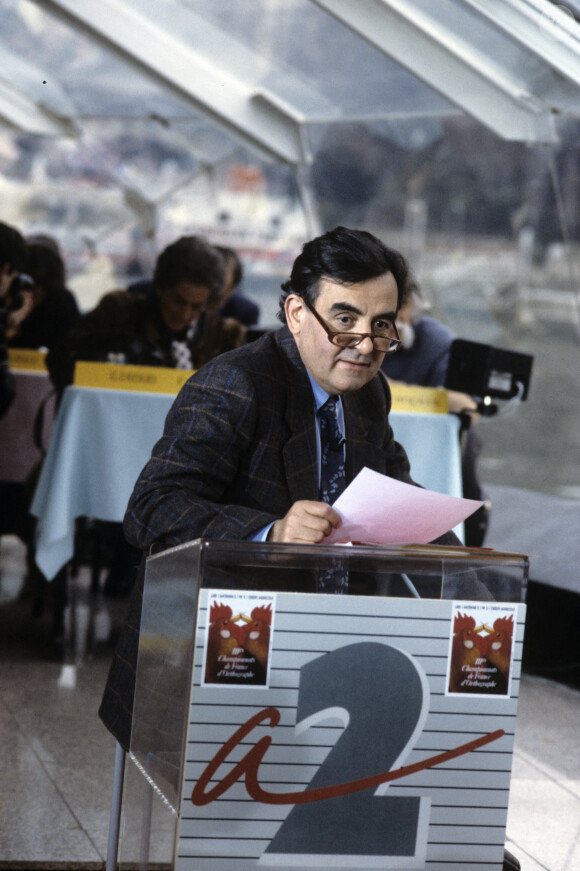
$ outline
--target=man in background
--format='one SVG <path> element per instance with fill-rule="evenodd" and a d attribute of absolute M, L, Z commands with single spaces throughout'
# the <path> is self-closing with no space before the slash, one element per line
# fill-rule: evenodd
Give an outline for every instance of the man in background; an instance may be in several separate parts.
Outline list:
<path fill-rule="evenodd" d="M 397 316 L 397 327 L 401 337 L 401 345 L 397 355 L 386 355 L 381 368 L 390 381 L 428 387 L 444 387 L 453 343 L 455 336 L 449 327 L 427 313 L 425 303 L 418 285 L 413 280 L 408 287 Z M 466 545 L 472 547 L 482 547 L 489 522 L 490 506 L 479 480 L 477 465 L 482 445 L 476 426 L 479 418 L 477 401 L 471 396 L 462 392 L 447 390 L 449 411 L 458 415 L 461 421 L 460 442 L 461 448 L 463 497 L 479 501 L 485 504 L 464 521 L 464 536 Z"/>
<path fill-rule="evenodd" d="M 243 268 L 240 258 L 235 249 L 223 246 L 215 246 L 222 255 L 225 263 L 225 277 L 219 305 L 222 316 L 235 318 L 248 327 L 255 327 L 258 323 L 260 315 L 260 308 L 255 302 L 243 293 L 240 288 L 243 280 Z"/>

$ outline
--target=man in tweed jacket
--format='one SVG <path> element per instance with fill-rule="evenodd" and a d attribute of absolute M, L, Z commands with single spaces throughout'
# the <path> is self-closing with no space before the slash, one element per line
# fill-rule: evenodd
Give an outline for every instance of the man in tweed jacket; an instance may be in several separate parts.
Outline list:
<path fill-rule="evenodd" d="M 223 354 L 194 374 L 182 389 L 168 415 L 164 432 L 135 486 L 123 524 L 129 542 L 145 551 L 173 546 L 201 537 L 216 539 L 251 539 L 307 543 L 320 543 L 341 520 L 330 504 L 319 501 L 320 447 L 316 410 L 329 395 L 341 396 L 339 419 L 344 437 L 346 484 L 365 466 L 412 484 L 406 451 L 394 440 L 388 418 L 391 402 L 387 381 L 379 372 L 386 350 L 397 348 L 397 334 L 393 324 L 406 289 L 408 273 L 405 259 L 369 233 L 338 228 L 306 244 L 295 262 L 289 282 L 282 286 L 281 311 L 285 326 L 244 347 Z M 138 582 L 132 598 L 130 614 L 119 643 L 100 712 L 103 721 L 125 748 L 129 742 L 142 587 Z M 443 540 L 459 543 L 453 534 Z"/>

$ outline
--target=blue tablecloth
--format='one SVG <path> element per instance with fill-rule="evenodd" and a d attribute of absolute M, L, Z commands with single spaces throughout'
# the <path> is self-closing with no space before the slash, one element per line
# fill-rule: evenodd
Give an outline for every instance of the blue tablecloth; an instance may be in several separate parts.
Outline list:
<path fill-rule="evenodd" d="M 37 520 L 36 561 L 43 574 L 50 579 L 73 557 L 76 517 L 87 516 L 100 520 L 121 521 L 134 485 L 156 441 L 162 434 L 165 417 L 174 399 L 173 395 L 73 387 L 65 391 L 31 509 Z M 458 436 L 459 420 L 452 415 L 403 413 L 392 413 L 391 421 L 397 440 L 403 444 L 409 456 L 414 480 L 429 489 L 457 496 L 461 495 L 460 449 Z"/>

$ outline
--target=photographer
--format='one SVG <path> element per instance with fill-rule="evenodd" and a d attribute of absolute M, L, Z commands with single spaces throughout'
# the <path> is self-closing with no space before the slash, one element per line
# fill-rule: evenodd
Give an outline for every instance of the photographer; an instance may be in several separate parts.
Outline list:
<path fill-rule="evenodd" d="M 72 292 L 67 289 L 65 265 L 56 241 L 47 236 L 36 236 L 27 238 L 27 249 L 26 271 L 30 284 L 30 306 L 26 313 L 13 327 L 7 338 L 10 347 L 14 347 L 50 350 L 57 342 L 64 338 L 80 319 L 80 314 L 76 300 Z"/>
<path fill-rule="evenodd" d="M 0 221 L 0 417 L 4 416 L 13 401 L 15 390 L 13 376 L 9 368 L 7 350 L 7 342 L 21 321 L 25 318 L 32 308 L 32 294 L 21 289 L 20 271 L 25 267 L 27 256 L 27 245 L 19 231 Z"/>

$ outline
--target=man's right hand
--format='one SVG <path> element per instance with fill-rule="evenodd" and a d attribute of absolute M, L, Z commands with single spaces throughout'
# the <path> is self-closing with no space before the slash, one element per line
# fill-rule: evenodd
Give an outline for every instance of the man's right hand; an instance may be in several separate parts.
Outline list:
<path fill-rule="evenodd" d="M 310 544 L 323 542 L 326 537 L 341 524 L 341 517 L 328 503 L 302 500 L 293 504 L 285 516 L 273 524 L 268 535 L 268 541 L 276 542 Z"/>

